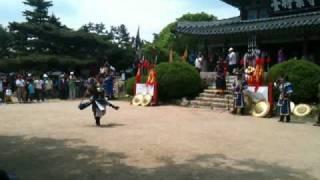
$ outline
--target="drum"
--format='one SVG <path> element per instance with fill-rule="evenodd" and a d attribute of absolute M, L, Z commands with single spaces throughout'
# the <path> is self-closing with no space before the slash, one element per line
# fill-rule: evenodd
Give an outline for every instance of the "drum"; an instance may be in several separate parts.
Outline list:
<path fill-rule="evenodd" d="M 254 117 L 258 117 L 261 118 L 265 117 L 269 114 L 270 110 L 271 107 L 269 102 L 263 101 L 258 103 L 257 103 L 254 108 L 252 114 Z"/>
<path fill-rule="evenodd" d="M 152 96 L 150 95 L 147 95 L 143 96 L 143 99 L 141 105 L 143 106 L 147 106 L 151 103 L 152 99 Z"/>
<path fill-rule="evenodd" d="M 133 98 L 132 103 L 134 106 L 140 106 L 142 103 L 144 97 L 142 96 L 144 95 L 137 95 Z"/>
<path fill-rule="evenodd" d="M 299 117 L 303 117 L 307 116 L 311 113 L 312 109 L 309 105 L 305 104 L 300 104 L 298 105 L 294 108 L 293 113 L 294 115 Z"/>

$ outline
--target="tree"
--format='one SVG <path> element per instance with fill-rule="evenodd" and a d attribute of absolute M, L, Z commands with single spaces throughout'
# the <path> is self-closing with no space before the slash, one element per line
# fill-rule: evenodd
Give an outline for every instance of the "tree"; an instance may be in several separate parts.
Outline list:
<path fill-rule="evenodd" d="M 96 24 L 90 23 L 83 26 L 77 31 L 70 29 L 61 23 L 59 18 L 53 14 L 49 16 L 47 11 L 52 5 L 52 1 L 40 0 L 26 0 L 22 3 L 32 8 L 23 12 L 27 22 L 13 22 L 9 23 L 8 30 L 4 28 L 0 27 L 0 57 L 3 61 L 0 62 L 0 70 L 4 71 L 10 69 L 15 70 L 23 68 L 49 70 L 51 66 L 61 70 L 63 66 L 76 67 L 86 67 L 85 65 L 94 63 L 97 64 L 103 64 L 107 59 L 118 70 L 122 70 L 126 69 L 132 65 L 134 58 L 134 52 L 130 42 L 131 38 L 124 24 L 115 28 L 113 32 L 109 32 L 103 23 Z M 32 65 L 36 62 L 37 66 Z"/>
<path fill-rule="evenodd" d="M 12 38 L 11 34 L 4 28 L 0 25 L 0 58 L 7 57 L 10 55 L 10 49 L 9 51 L 10 45 L 10 41 L 11 43 Z"/>
<path fill-rule="evenodd" d="M 53 1 L 39 0 L 27 0 L 23 2 L 24 4 L 32 7 L 33 8 L 31 11 L 29 10 L 24 11 L 23 14 L 26 18 L 29 23 L 40 24 L 48 21 L 50 17 L 48 15 L 48 9 L 53 5 L 52 2 Z"/>
<path fill-rule="evenodd" d="M 48 19 L 48 23 L 55 26 L 55 27 L 59 28 L 63 28 L 67 29 L 67 27 L 60 22 L 60 18 L 56 17 L 53 13 Z"/>
<path fill-rule="evenodd" d="M 180 54 L 188 47 L 188 48 L 192 48 L 193 46 L 197 45 L 198 39 L 193 37 L 182 35 L 177 35 L 173 33 L 175 30 L 178 22 L 185 21 L 213 21 L 218 19 L 215 16 L 207 14 L 203 12 L 199 13 L 192 14 L 190 13 L 184 15 L 179 18 L 174 22 L 169 24 L 165 27 L 164 27 L 160 33 L 155 36 L 154 42 L 153 42 L 155 46 L 168 49 L 173 48 Z"/>
<path fill-rule="evenodd" d="M 190 21 L 194 22 L 201 21 L 210 21 L 217 20 L 217 18 L 215 16 L 207 14 L 208 13 L 202 12 L 200 13 L 194 13 L 196 14 L 189 13 L 185 14 L 181 17 L 177 19 L 178 22 L 183 21 Z"/>
<path fill-rule="evenodd" d="M 113 37 L 114 42 L 116 42 L 117 43 L 119 48 L 127 49 L 131 48 L 131 44 L 133 44 L 129 41 L 131 40 L 130 35 L 125 25 L 123 24 L 119 25 L 121 26 L 116 27 L 112 26 L 111 29 L 111 33 Z"/>

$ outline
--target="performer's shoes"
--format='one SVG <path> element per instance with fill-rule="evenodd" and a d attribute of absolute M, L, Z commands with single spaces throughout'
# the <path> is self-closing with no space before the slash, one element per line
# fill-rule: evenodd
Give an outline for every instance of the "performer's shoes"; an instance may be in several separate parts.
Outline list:
<path fill-rule="evenodd" d="M 315 126 L 319 126 L 320 128 L 320 123 L 316 123 L 316 124 L 313 125 Z"/>
<path fill-rule="evenodd" d="M 284 120 L 280 120 L 277 122 L 282 122 L 283 124 Z"/>

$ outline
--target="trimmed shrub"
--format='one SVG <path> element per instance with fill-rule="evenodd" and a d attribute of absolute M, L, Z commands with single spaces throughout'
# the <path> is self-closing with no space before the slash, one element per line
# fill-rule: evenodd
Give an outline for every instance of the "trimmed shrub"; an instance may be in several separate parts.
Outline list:
<path fill-rule="evenodd" d="M 159 84 L 159 96 L 160 100 L 164 101 L 168 101 L 184 97 L 195 97 L 200 92 L 201 88 L 201 81 L 199 73 L 195 70 L 193 66 L 183 62 L 176 62 L 172 63 L 165 63 L 159 64 L 156 68 L 157 75 L 157 79 Z M 126 82 L 126 91 L 128 95 L 133 95 L 133 88 L 135 81 L 135 77 L 131 77 Z M 143 76 L 142 80 L 143 84 L 147 80 L 147 76 Z"/>
<path fill-rule="evenodd" d="M 175 62 L 173 63 L 163 63 L 157 66 L 156 71 L 158 76 L 159 90 L 159 94 L 160 100 L 165 101 L 176 99 L 184 97 L 194 97 L 200 92 L 201 88 L 201 80 L 199 74 L 194 67 L 186 63 L 182 62 Z"/>
<path fill-rule="evenodd" d="M 273 66 L 268 74 L 268 82 L 274 82 L 282 75 L 288 76 L 290 82 L 292 83 L 294 91 L 293 96 L 293 100 L 295 103 L 308 102 L 317 102 L 317 93 L 318 89 L 317 88 L 320 81 L 320 66 L 317 65 L 309 61 L 305 60 L 289 60 L 289 61 Z"/>

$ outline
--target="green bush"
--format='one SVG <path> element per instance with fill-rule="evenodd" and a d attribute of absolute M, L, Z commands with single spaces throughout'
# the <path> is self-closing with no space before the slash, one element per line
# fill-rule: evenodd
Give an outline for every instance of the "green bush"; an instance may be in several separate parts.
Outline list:
<path fill-rule="evenodd" d="M 292 84 L 294 89 L 293 98 L 294 103 L 309 102 L 317 102 L 317 88 L 320 81 L 320 66 L 306 60 L 289 60 L 289 61 L 273 66 L 268 74 L 268 81 L 271 82 L 275 81 L 282 75 L 288 76 L 289 80 Z"/>
<path fill-rule="evenodd" d="M 184 97 L 193 97 L 197 95 L 201 89 L 201 80 L 198 72 L 194 68 L 194 67 L 186 63 L 182 62 L 176 62 L 172 63 L 163 63 L 159 64 L 156 68 L 157 75 L 157 79 L 159 84 L 159 98 L 163 101 L 167 101 Z M 133 88 L 135 81 L 135 76 L 126 81 L 126 91 L 128 95 L 133 95 Z M 143 84 L 147 80 L 147 76 L 143 76 L 142 80 Z"/>
<path fill-rule="evenodd" d="M 200 92 L 201 88 L 201 81 L 199 73 L 195 69 L 194 67 L 186 63 L 182 62 L 176 62 L 172 63 L 162 63 L 156 67 L 156 71 L 158 76 L 159 90 L 159 94 L 160 100 L 166 101 L 180 98 L 185 97 L 194 97 Z"/>

